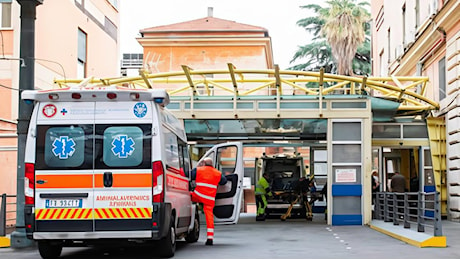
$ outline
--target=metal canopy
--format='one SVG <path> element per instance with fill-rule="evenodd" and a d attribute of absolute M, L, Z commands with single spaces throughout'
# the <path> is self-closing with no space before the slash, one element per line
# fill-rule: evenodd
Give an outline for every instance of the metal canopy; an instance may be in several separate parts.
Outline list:
<path fill-rule="evenodd" d="M 194 114 L 194 101 L 207 96 L 208 103 L 214 100 L 222 100 L 222 96 L 230 99 L 233 103 L 233 118 L 238 117 L 237 101 L 244 98 L 251 99 L 261 95 L 281 103 L 281 99 L 291 96 L 308 98 L 313 97 L 318 99 L 346 97 L 351 98 L 370 98 L 374 115 L 378 121 L 385 121 L 394 116 L 415 116 L 419 115 L 426 116 L 430 111 L 439 109 L 439 104 L 426 96 L 430 85 L 427 77 L 407 77 L 403 76 L 371 77 L 345 76 L 319 72 L 279 70 L 278 65 L 273 69 L 238 69 L 232 64 L 228 62 L 226 70 L 195 70 L 183 64 L 182 71 L 159 73 L 149 73 L 143 70 L 140 71 L 140 76 L 134 77 L 105 78 L 101 79 L 91 78 L 85 88 L 116 85 L 134 88 L 162 88 L 167 90 L 173 100 L 183 100 L 188 99 L 192 103 L 188 109 L 192 119 Z M 79 84 L 85 79 L 61 79 L 55 81 L 58 87 L 71 87 Z M 278 106 L 278 112 L 283 109 Z"/>

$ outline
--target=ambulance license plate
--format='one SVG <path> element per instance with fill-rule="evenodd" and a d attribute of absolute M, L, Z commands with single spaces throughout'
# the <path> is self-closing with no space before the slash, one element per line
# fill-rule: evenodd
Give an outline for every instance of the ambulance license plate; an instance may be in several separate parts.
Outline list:
<path fill-rule="evenodd" d="M 45 205 L 46 208 L 82 208 L 82 199 L 60 199 L 56 200 L 46 200 Z"/>

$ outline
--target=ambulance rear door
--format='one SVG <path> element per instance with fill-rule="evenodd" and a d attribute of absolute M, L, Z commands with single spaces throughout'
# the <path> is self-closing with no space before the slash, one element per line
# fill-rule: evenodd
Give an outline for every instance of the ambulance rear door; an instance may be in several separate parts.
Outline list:
<path fill-rule="evenodd" d="M 76 238 L 81 234 L 93 231 L 93 152 L 94 144 L 92 138 L 94 134 L 94 114 L 95 102 L 39 102 L 37 107 L 34 111 L 36 118 L 36 126 L 32 125 L 31 129 L 36 128 L 32 135 L 28 138 L 35 138 L 35 160 L 35 212 L 35 222 L 34 239 L 47 239 L 60 237 L 69 238 Z"/>
<path fill-rule="evenodd" d="M 152 221 L 152 161 L 151 154 L 153 121 L 156 125 L 158 120 L 151 119 L 155 113 L 153 103 L 149 101 L 122 101 L 118 102 L 97 102 L 95 106 L 95 141 L 94 198 L 94 230 L 101 234 L 110 234 L 114 237 L 151 237 Z"/>
<path fill-rule="evenodd" d="M 210 150 L 208 150 L 204 157 L 211 157 L 214 163 L 214 167 L 223 173 L 227 179 L 227 183 L 218 187 L 214 212 L 215 224 L 234 224 L 238 222 L 241 207 L 243 187 L 244 168 L 243 159 L 243 146 L 241 142 L 228 142 L 230 143 L 221 144 L 213 146 Z"/>

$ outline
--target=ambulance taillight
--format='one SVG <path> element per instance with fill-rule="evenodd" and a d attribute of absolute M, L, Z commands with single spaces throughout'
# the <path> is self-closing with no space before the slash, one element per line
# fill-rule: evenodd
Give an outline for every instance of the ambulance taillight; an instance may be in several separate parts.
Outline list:
<path fill-rule="evenodd" d="M 71 96 L 73 99 L 81 99 L 81 94 L 79 93 L 72 93 Z"/>
<path fill-rule="evenodd" d="M 48 95 L 48 98 L 51 100 L 55 100 L 59 99 L 59 95 L 54 93 L 52 93 Z"/>
<path fill-rule="evenodd" d="M 152 163 L 153 184 L 152 193 L 153 191 L 153 202 L 164 202 L 164 171 L 163 166 L 161 161 L 156 161 Z"/>
<path fill-rule="evenodd" d="M 33 205 L 34 203 L 34 197 L 35 179 L 35 175 L 34 164 L 29 163 L 25 163 L 25 171 L 24 186 L 25 204 L 28 205 Z"/>
<path fill-rule="evenodd" d="M 111 100 L 112 100 L 117 98 L 117 94 L 115 93 L 107 93 L 107 98 Z"/>

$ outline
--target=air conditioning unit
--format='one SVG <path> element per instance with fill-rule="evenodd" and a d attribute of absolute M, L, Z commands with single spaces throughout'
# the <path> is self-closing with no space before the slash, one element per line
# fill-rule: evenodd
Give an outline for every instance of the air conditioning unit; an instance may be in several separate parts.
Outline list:
<path fill-rule="evenodd" d="M 395 51 L 395 55 L 396 59 L 399 59 L 404 53 L 404 48 L 402 44 L 398 44 L 400 45 L 397 45 Z"/>
<path fill-rule="evenodd" d="M 415 40 L 415 30 L 410 30 L 410 31 L 406 33 L 405 38 L 405 47 L 407 47 L 413 44 Z"/>
<path fill-rule="evenodd" d="M 429 6 L 429 15 L 432 16 L 436 14 L 438 10 L 437 11 L 438 5 L 438 0 L 431 0 Z"/>

